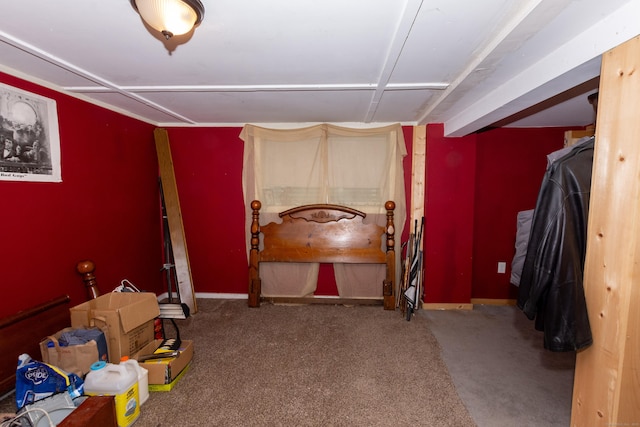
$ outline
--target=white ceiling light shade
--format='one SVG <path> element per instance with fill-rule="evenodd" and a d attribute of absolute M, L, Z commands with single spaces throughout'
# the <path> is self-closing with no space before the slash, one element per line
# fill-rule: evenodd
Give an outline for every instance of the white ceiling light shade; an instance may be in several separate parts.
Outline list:
<path fill-rule="evenodd" d="M 168 39 L 175 35 L 179 35 L 186 34 L 202 21 L 204 14 L 204 8 L 202 4 L 199 0 L 130 0 L 133 6 L 148 25 L 160 32 Z"/>

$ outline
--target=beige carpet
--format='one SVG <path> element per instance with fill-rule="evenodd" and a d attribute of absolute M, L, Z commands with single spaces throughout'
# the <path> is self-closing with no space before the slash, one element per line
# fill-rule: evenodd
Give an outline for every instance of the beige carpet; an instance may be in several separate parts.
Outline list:
<path fill-rule="evenodd" d="M 476 426 L 457 394 L 441 355 L 440 347 L 428 327 L 426 316 L 417 315 L 409 323 L 397 312 L 384 311 L 381 306 L 281 305 L 263 304 L 261 308 L 247 308 L 246 301 L 198 300 L 198 314 L 178 322 L 182 339 L 194 340 L 194 359 L 189 370 L 170 392 L 151 392 L 135 427 L 227 426 Z M 170 322 L 165 322 L 169 337 L 173 335 Z"/>

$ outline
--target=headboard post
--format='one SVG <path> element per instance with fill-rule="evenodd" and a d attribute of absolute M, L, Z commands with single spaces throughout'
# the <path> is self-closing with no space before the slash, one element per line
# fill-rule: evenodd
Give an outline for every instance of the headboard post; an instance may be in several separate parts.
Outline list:
<path fill-rule="evenodd" d="M 252 213 L 251 234 L 251 238 L 250 242 L 251 246 L 249 260 L 249 276 L 248 303 L 249 307 L 260 307 L 261 281 L 259 277 L 258 266 L 258 255 L 260 240 L 259 236 L 260 232 L 259 217 L 259 211 L 261 207 L 261 201 L 255 200 L 251 202 Z"/>
<path fill-rule="evenodd" d="M 385 310 L 395 310 L 395 303 L 394 288 L 393 284 L 395 279 L 395 237 L 394 214 L 395 204 L 392 200 L 385 203 L 385 208 L 387 211 L 387 222 L 385 230 L 387 235 L 386 246 L 386 259 L 387 261 L 386 278 L 383 284 L 383 304 Z"/>
<path fill-rule="evenodd" d="M 85 260 L 77 263 L 76 268 L 79 274 L 81 275 L 85 285 L 89 299 L 94 299 L 98 297 L 100 293 L 97 286 L 96 278 L 94 274 L 95 269 L 95 265 L 93 261 L 89 260 Z"/>

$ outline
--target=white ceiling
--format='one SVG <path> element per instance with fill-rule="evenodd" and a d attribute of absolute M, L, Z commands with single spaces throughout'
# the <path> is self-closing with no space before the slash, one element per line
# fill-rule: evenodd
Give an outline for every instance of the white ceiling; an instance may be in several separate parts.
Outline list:
<path fill-rule="evenodd" d="M 593 122 L 593 112 L 585 96 L 597 90 L 601 54 L 640 33 L 640 0 L 272 0 L 268 1 L 204 0 L 205 19 L 193 33 L 167 41 L 144 25 L 128 0 L 18 0 L 0 4 L 0 69 L 160 126 L 241 126 L 247 123 L 280 125 L 324 122 L 361 125 L 399 122 L 406 124 L 444 123 L 446 136 L 461 136 L 496 124 L 514 126 L 584 126 Z"/>

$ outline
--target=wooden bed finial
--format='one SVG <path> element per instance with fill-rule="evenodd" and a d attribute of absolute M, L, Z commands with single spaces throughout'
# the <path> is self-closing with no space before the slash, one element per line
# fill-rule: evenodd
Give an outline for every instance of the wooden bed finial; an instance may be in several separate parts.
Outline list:
<path fill-rule="evenodd" d="M 95 265 L 93 261 L 89 260 L 85 260 L 77 263 L 76 270 L 77 268 L 78 273 L 82 275 L 82 279 L 85 283 L 85 287 L 87 288 L 88 297 L 91 299 L 96 299 L 99 295 L 99 291 L 97 285 L 96 279 L 94 273 L 95 269 Z"/>
<path fill-rule="evenodd" d="M 394 216 L 395 204 L 393 201 L 387 201 L 385 204 L 385 208 L 387 211 L 387 224 L 386 228 L 387 240 L 387 251 L 393 251 L 395 246 L 395 239 L 394 234 L 395 236 Z"/>
<path fill-rule="evenodd" d="M 260 231 L 259 220 L 259 211 L 261 208 L 261 202 L 257 200 L 251 201 L 252 215 L 252 222 L 250 230 L 251 232 L 251 249 L 258 249 L 259 245 L 259 235 Z"/>

